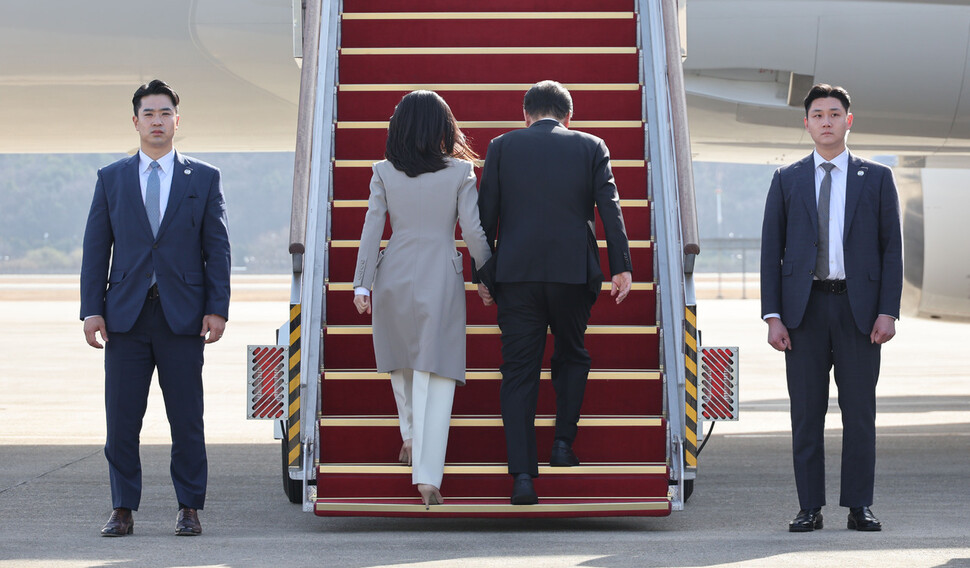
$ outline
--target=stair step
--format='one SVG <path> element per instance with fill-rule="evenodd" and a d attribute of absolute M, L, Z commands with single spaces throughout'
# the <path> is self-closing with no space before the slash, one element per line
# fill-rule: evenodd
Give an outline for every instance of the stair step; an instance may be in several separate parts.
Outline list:
<path fill-rule="evenodd" d="M 583 403 L 583 411 L 589 415 L 658 415 L 662 414 L 663 386 L 660 373 L 655 371 L 613 371 L 591 370 L 586 388 Z M 326 415 L 392 415 L 396 413 L 396 406 L 390 386 L 389 375 L 370 371 L 328 371 L 324 372 L 321 388 L 321 414 Z M 501 375 L 498 371 L 471 371 L 466 374 L 466 384 L 455 391 L 453 415 L 478 415 L 498 412 Z M 541 375 L 538 405 L 538 414 L 555 414 L 555 395 L 548 370 Z"/>
<path fill-rule="evenodd" d="M 517 0 L 478 0 L 473 4 L 463 4 L 481 11 L 495 12 L 499 11 L 522 12 L 542 11 L 547 12 L 580 11 L 633 11 L 635 7 L 633 0 L 532 0 L 527 3 Z M 373 13 L 388 12 L 444 12 L 457 11 L 456 6 L 464 5 L 453 0 L 344 0 L 343 7 L 345 12 Z"/>
<path fill-rule="evenodd" d="M 373 163 L 381 160 L 381 149 L 368 149 L 369 155 L 367 159 L 335 161 L 333 173 L 334 200 L 367 200 L 369 196 L 369 184 L 373 174 L 372 169 Z M 647 170 L 645 162 L 641 160 L 611 160 L 612 170 L 620 199 L 644 199 L 647 195 Z M 486 152 L 489 140 L 472 141 L 471 145 L 482 157 Z M 477 179 L 481 179 L 481 163 L 475 169 Z M 521 107 L 521 101 L 516 103 Z"/>
<path fill-rule="evenodd" d="M 672 508 L 668 497 L 653 497 L 618 499 L 600 499 L 594 500 L 559 498 L 541 497 L 537 505 L 510 505 L 508 497 L 489 499 L 476 499 L 446 498 L 445 503 L 427 508 L 421 503 L 420 498 L 378 499 L 347 498 L 343 499 L 315 499 L 314 510 L 318 516 L 371 516 L 394 517 L 457 518 L 547 517 L 552 518 L 575 517 L 646 516 L 668 516 Z"/>
<path fill-rule="evenodd" d="M 391 85 L 375 84 L 353 85 L 343 84 L 339 86 L 337 103 L 338 121 L 356 121 L 387 120 L 388 110 L 393 108 L 407 92 L 420 89 L 437 91 L 447 101 L 455 117 L 463 121 L 495 120 L 518 121 L 519 127 L 524 127 L 521 111 L 523 97 L 531 84 L 423 84 Z M 638 83 L 612 84 L 566 85 L 573 99 L 576 116 L 586 120 L 617 120 L 641 117 L 642 94 Z"/>
<path fill-rule="evenodd" d="M 355 240 L 343 240 L 339 241 L 330 241 L 329 255 L 330 259 L 330 281 L 341 282 L 353 281 L 359 242 Z M 630 253 L 635 277 L 639 282 L 653 282 L 653 256 L 652 243 L 648 241 L 630 241 Z M 463 242 L 459 241 L 456 248 L 463 254 L 463 269 L 465 274 L 471 274 L 470 267 L 470 256 Z M 604 241 L 600 241 L 600 264 L 604 274 L 609 274 L 609 261 Z"/>
<path fill-rule="evenodd" d="M 660 417 L 599 416 L 580 418 L 579 434 L 573 446 L 580 459 L 589 462 L 662 462 L 666 460 L 665 421 Z M 342 416 L 324 416 L 318 420 L 321 463 L 381 463 L 397 456 L 401 446 L 400 433 L 397 416 L 368 417 Z M 504 433 L 501 418 L 496 416 L 468 417 L 452 417 L 446 456 L 449 462 L 505 462 L 507 458 Z M 551 448 L 554 434 L 554 416 L 539 416 L 536 420 L 537 448 Z"/>
<path fill-rule="evenodd" d="M 617 305 L 611 296 L 609 288 L 603 290 L 593 308 L 589 325 L 604 325 L 608 324 L 627 325 L 644 324 L 653 326 L 656 322 L 656 295 L 652 283 L 638 283 L 650 288 L 634 289 L 622 304 Z M 328 293 L 327 325 L 369 325 L 372 317 L 367 314 L 359 314 L 353 304 L 354 291 L 349 289 L 336 291 L 331 288 Z M 494 324 L 496 320 L 496 310 L 494 306 L 484 306 L 477 293 L 477 287 L 473 285 L 474 289 L 467 289 L 469 283 L 466 283 L 466 322 L 472 325 Z"/>
<path fill-rule="evenodd" d="M 368 200 L 336 200 L 332 202 L 333 211 L 330 228 L 332 240 L 351 240 L 360 238 L 362 228 L 368 207 Z M 640 200 L 620 200 L 627 232 L 628 239 L 648 241 L 651 239 L 650 202 L 644 198 Z M 595 222 L 597 238 L 601 240 L 605 238 L 601 221 L 597 215 Z M 389 218 L 385 223 L 385 227 L 382 239 L 389 239 L 392 233 Z M 461 239 L 461 230 L 459 225 L 456 229 L 456 239 Z"/>
<path fill-rule="evenodd" d="M 473 83 L 518 82 L 531 83 L 549 77 L 556 77 L 561 83 L 633 83 L 639 81 L 638 56 L 635 47 L 624 53 L 598 53 L 589 48 L 577 48 L 569 52 L 538 52 L 533 48 L 522 48 L 513 53 L 487 53 L 485 48 L 476 48 L 466 53 L 445 52 L 438 47 L 435 53 L 380 52 L 376 53 L 341 52 L 339 56 L 339 82 L 344 83 L 371 83 L 377 78 L 386 83 Z"/>
<path fill-rule="evenodd" d="M 581 496 L 590 499 L 641 497 L 645 495 L 662 496 L 667 495 L 669 473 L 666 464 L 595 464 L 570 467 L 539 466 L 539 476 L 534 482 L 538 493 L 549 498 L 560 496 Z M 399 497 L 412 497 L 415 492 L 412 482 L 411 467 L 405 465 L 371 464 L 328 464 L 319 464 L 317 472 L 318 498 L 353 496 L 364 498 Z M 470 498 L 498 498 L 510 494 L 512 483 L 506 464 L 445 464 L 442 489 L 446 494 Z"/>
<path fill-rule="evenodd" d="M 570 128 L 588 133 L 603 139 L 609 148 L 611 157 L 617 159 L 642 159 L 645 151 L 644 144 L 643 125 L 638 121 L 578 121 L 570 123 Z M 337 160 L 367 158 L 359 153 L 363 149 L 382 148 L 386 142 L 387 134 L 387 126 L 370 126 L 383 124 L 376 122 L 338 123 L 335 136 Z M 465 125 L 459 124 L 466 135 L 476 142 L 476 147 L 485 150 L 489 141 L 506 132 L 523 127 L 521 121 L 497 121 L 490 123 L 465 121 Z M 367 125 L 367 127 L 353 127 L 356 125 Z"/>
<path fill-rule="evenodd" d="M 518 12 L 450 12 L 434 14 L 396 11 L 381 13 L 363 13 L 343 12 L 341 24 L 341 48 L 401 47 L 493 47 L 513 45 L 523 47 L 576 46 L 599 47 L 636 45 L 637 24 L 634 12 Z"/>

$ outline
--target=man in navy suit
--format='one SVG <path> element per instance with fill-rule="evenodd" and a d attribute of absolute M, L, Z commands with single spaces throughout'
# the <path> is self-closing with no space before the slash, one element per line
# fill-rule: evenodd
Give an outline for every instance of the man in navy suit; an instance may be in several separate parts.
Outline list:
<path fill-rule="evenodd" d="M 219 169 L 175 152 L 172 141 L 179 124 L 177 93 L 158 79 L 137 89 L 133 98 L 133 122 L 141 140 L 139 153 L 100 169 L 84 236 L 80 282 L 81 312 L 86 340 L 92 347 L 105 349 L 105 399 L 107 426 L 105 453 L 109 466 L 113 511 L 101 534 L 105 536 L 122 536 L 133 533 L 132 511 L 138 509 L 141 495 L 140 433 L 153 371 L 157 369 L 172 435 L 171 473 L 178 502 L 176 534 L 190 536 L 202 533 L 197 511 L 204 506 L 207 478 L 207 462 L 204 439 L 202 370 L 204 344 L 220 340 L 228 318 L 230 287 L 230 251 L 225 203 Z"/>
<path fill-rule="evenodd" d="M 821 508 L 825 503 L 824 456 L 824 421 L 829 399 L 829 373 L 833 366 L 843 424 L 840 505 L 849 508 L 847 528 L 862 531 L 881 531 L 881 524 L 872 513 L 875 460 L 875 391 L 880 365 L 880 346 L 894 337 L 902 288 L 902 241 L 898 196 L 890 168 L 849 154 L 845 139 L 853 121 L 848 93 L 842 88 L 818 83 L 805 97 L 805 127 L 815 143 L 815 151 L 803 160 L 776 170 L 767 196 L 762 236 L 761 279 L 762 314 L 769 327 L 768 344 L 786 354 L 787 379 L 791 405 L 794 472 L 801 511 L 788 525 L 791 532 L 808 532 L 823 527 Z"/>

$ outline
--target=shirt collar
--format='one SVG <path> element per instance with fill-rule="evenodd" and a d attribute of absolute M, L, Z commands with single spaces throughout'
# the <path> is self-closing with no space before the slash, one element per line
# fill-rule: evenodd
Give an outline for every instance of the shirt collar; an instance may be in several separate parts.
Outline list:
<path fill-rule="evenodd" d="M 168 153 L 157 160 L 155 160 L 159 163 L 162 173 L 169 173 L 174 170 L 175 152 L 174 148 Z M 144 153 L 143 151 L 139 150 L 139 165 L 140 171 L 144 172 L 150 170 L 150 165 L 153 160 Z"/>
<path fill-rule="evenodd" d="M 832 160 L 826 160 L 819 155 L 817 151 L 813 151 L 814 163 L 816 169 L 826 162 L 833 163 L 839 171 L 846 172 L 848 168 L 849 154 L 847 147 L 846 149 Z"/>

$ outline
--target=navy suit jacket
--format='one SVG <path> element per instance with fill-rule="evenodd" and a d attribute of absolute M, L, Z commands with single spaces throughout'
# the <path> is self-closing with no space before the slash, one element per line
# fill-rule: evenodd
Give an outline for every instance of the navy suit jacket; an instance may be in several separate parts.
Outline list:
<path fill-rule="evenodd" d="M 230 250 L 225 202 L 219 170 L 211 165 L 176 153 L 170 196 L 157 236 L 153 237 L 140 189 L 138 153 L 100 169 L 84 236 L 80 282 L 81 300 L 81 319 L 93 315 L 103 315 L 108 332 L 126 332 L 131 329 L 143 307 L 154 270 L 164 315 L 172 331 L 177 334 L 200 334 L 203 315 L 216 314 L 228 319 L 230 288 Z"/>
<path fill-rule="evenodd" d="M 607 244 L 610 272 L 614 274 L 632 270 L 629 247 L 607 147 L 601 139 L 583 132 L 567 129 L 554 120 L 539 120 L 529 127 L 508 132 L 492 140 L 488 148 L 481 181 L 478 202 L 483 229 L 490 245 L 498 240 L 495 264 L 495 282 L 553 282 L 591 285 L 597 294 L 604 275 L 599 267 L 599 253 L 593 229 L 595 204 L 603 224 Z"/>
<path fill-rule="evenodd" d="M 898 196 L 891 168 L 850 155 L 848 164 L 843 242 L 847 292 L 855 324 L 863 334 L 869 335 L 879 313 L 898 318 L 902 286 L 902 238 Z M 763 224 L 761 258 L 761 292 L 762 314 L 779 313 L 787 329 L 800 326 L 809 299 L 817 254 L 818 222 L 813 154 L 795 163 L 775 171 L 767 197 Z"/>

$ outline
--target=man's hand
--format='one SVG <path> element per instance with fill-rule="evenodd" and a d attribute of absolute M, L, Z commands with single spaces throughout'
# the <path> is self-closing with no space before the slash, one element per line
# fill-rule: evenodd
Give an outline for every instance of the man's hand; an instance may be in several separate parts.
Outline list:
<path fill-rule="evenodd" d="M 98 349 L 102 349 L 103 345 L 96 339 L 96 333 L 100 333 L 102 340 L 106 343 L 108 339 L 105 322 L 103 316 L 93 316 L 84 320 L 83 325 L 83 330 L 87 343 L 91 346 Z"/>
<path fill-rule="evenodd" d="M 359 295 L 355 295 L 353 302 L 360 315 L 365 313 L 370 314 L 372 313 L 370 297 L 362 294 L 357 294 Z"/>
<path fill-rule="evenodd" d="M 489 290 L 483 283 L 478 283 L 478 294 L 482 300 L 484 305 L 487 306 L 494 304 L 494 300 Z"/>
<path fill-rule="evenodd" d="M 779 351 L 791 350 L 792 347 L 788 331 L 779 318 L 775 317 L 771 317 L 766 320 L 769 328 L 768 337 L 768 343 L 774 348 Z"/>
<path fill-rule="evenodd" d="M 204 316 L 200 336 L 205 337 L 208 332 L 208 336 L 205 341 L 206 344 L 213 343 L 219 340 L 223 335 L 226 325 L 226 319 L 219 315 L 212 314 Z"/>
<path fill-rule="evenodd" d="M 615 298 L 616 304 L 620 304 L 628 295 L 632 287 L 632 274 L 629 270 L 612 276 L 611 296 Z"/>
<path fill-rule="evenodd" d="M 887 342 L 893 338 L 895 334 L 895 319 L 888 315 L 879 315 L 873 327 L 870 337 L 871 343 L 878 344 L 882 344 Z"/>

